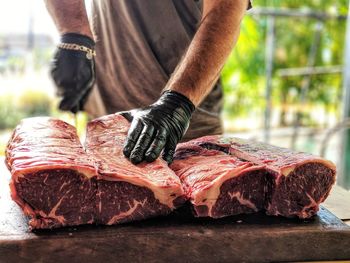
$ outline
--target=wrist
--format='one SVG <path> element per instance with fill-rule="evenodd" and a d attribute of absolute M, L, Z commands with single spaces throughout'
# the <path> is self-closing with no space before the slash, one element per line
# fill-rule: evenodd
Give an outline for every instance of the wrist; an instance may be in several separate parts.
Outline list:
<path fill-rule="evenodd" d="M 162 93 L 160 100 L 161 101 L 165 103 L 169 103 L 170 105 L 174 105 L 174 109 L 175 108 L 181 107 L 188 118 L 190 118 L 195 109 L 195 106 L 190 99 L 181 93 L 171 90 L 167 90 Z"/>
<path fill-rule="evenodd" d="M 81 45 L 86 47 L 90 49 L 94 49 L 95 43 L 93 39 L 89 36 L 81 34 L 75 33 L 66 33 L 62 35 L 61 36 L 61 43 L 74 44 Z"/>
<path fill-rule="evenodd" d="M 92 39 L 94 38 L 91 30 L 89 26 L 88 27 L 79 25 L 80 26 L 75 27 L 71 26 L 70 27 L 59 30 L 59 32 L 61 36 L 67 34 L 73 33 L 74 34 L 83 35 L 88 37 Z"/>
<path fill-rule="evenodd" d="M 76 52 L 80 52 L 85 53 L 88 60 L 92 60 L 96 53 L 94 49 L 95 43 L 93 39 L 87 36 L 76 33 L 66 33 L 61 36 L 61 41 L 58 45 L 58 48 L 62 50 L 66 50 Z"/>

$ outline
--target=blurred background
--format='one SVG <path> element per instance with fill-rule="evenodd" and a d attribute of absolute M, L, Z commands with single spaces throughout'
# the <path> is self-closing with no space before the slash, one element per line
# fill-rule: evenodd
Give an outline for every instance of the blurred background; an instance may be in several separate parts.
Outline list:
<path fill-rule="evenodd" d="M 348 41 L 346 37 L 349 0 L 306 0 L 253 0 L 254 8 L 248 12 L 243 21 L 238 44 L 231 54 L 222 73 L 222 78 L 225 96 L 225 105 L 222 115 L 226 133 L 241 137 L 264 141 L 280 146 L 325 156 L 337 164 L 339 170 L 338 183 L 350 190 L 350 106 L 350 57 L 350 30 L 348 25 Z M 13 129 L 23 117 L 48 115 L 55 116 L 72 123 L 74 117 L 68 113 L 59 112 L 53 86 L 48 73 L 48 67 L 59 36 L 54 25 L 46 10 L 43 0 L 13 1 L 0 0 L 1 7 L 0 12 L 0 155 L 3 155 L 9 137 Z M 78 115 L 80 133 L 83 133 L 83 127 L 88 117 L 82 113 Z"/>

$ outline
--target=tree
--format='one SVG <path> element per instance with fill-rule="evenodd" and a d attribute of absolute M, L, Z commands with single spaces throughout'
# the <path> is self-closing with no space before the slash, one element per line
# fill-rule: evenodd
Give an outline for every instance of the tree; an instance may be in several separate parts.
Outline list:
<path fill-rule="evenodd" d="M 251 111 L 261 112 L 261 120 L 263 117 L 265 81 L 264 71 L 266 24 L 266 17 L 252 17 L 247 15 L 244 19 L 242 25 L 241 35 L 236 47 L 230 56 L 223 71 L 222 75 L 225 97 L 224 113 L 227 118 L 231 118 L 239 116 L 248 116 Z M 293 67 L 303 67 L 307 65 L 308 57 L 317 21 L 313 19 L 276 18 L 276 40 L 274 61 L 273 94 L 273 102 L 275 107 L 281 108 L 280 125 L 289 125 L 285 117 L 290 105 L 296 105 L 300 96 L 303 77 L 296 77 L 280 78 L 275 74 L 277 69 Z M 345 20 L 329 20 L 324 22 L 320 43 L 315 62 L 316 66 L 337 65 L 342 64 L 345 29 Z M 338 102 L 341 95 L 341 75 L 313 75 L 307 98 L 309 105 L 323 105 L 326 111 L 332 111 L 339 112 Z M 346 15 L 348 4 L 346 0 L 333 0 L 327 1 L 311 0 L 306 2 L 294 0 L 277 1 L 255 0 L 253 6 L 303 9 L 307 8 L 323 12 L 335 12 Z"/>

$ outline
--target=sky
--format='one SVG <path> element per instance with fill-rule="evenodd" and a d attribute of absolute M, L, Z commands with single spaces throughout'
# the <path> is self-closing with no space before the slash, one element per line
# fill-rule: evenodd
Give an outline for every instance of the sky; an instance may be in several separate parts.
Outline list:
<path fill-rule="evenodd" d="M 44 0 L 0 0 L 0 35 L 4 34 L 13 33 L 26 33 L 28 30 L 31 13 L 34 19 L 33 24 L 34 33 L 43 33 L 51 35 L 56 41 L 58 38 L 58 34 L 54 24 L 46 9 L 45 5 Z"/>
<path fill-rule="evenodd" d="M 0 0 L 0 35 L 4 34 L 13 33 L 27 33 L 29 26 L 29 21 L 32 14 L 33 20 L 33 25 L 34 33 L 42 33 L 50 35 L 56 42 L 59 40 L 59 36 L 55 26 L 52 19 L 49 14 L 46 8 L 44 0 Z M 92 0 L 85 0 L 86 4 L 89 13 Z"/>
<path fill-rule="evenodd" d="M 31 16 L 33 19 L 33 30 L 35 34 L 47 34 L 51 36 L 56 43 L 59 41 L 59 35 L 51 17 L 50 16 L 46 8 L 44 0 L 0 0 L 0 36 L 5 34 L 20 33 L 24 34 L 28 32 Z M 48 73 L 45 71 L 43 72 L 31 72 L 22 76 L 18 76 L 14 77 L 10 75 L 0 76 L 0 95 L 1 97 L 4 86 L 8 92 L 19 93 L 29 88 L 32 89 L 38 89 L 48 91 L 53 90 Z M 87 6 L 90 6 L 92 0 L 85 0 Z"/>

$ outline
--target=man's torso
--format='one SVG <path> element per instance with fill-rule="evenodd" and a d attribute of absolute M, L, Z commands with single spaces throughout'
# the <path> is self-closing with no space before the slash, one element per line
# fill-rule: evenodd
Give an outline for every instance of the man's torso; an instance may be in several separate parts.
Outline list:
<path fill-rule="evenodd" d="M 87 109 L 93 116 L 147 106 L 158 99 L 165 85 L 190 43 L 200 22 L 202 5 L 201 1 L 186 0 L 96 0 L 93 3 L 93 27 L 96 38 L 96 78 L 97 90 L 93 93 L 100 96 L 100 102 L 104 108 L 105 113 L 98 109 L 93 97 Z M 184 138 L 188 139 L 210 134 L 217 134 L 222 132 L 219 115 L 222 103 L 222 92 L 221 87 L 218 82 L 193 115 L 190 127 Z"/>

